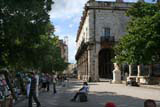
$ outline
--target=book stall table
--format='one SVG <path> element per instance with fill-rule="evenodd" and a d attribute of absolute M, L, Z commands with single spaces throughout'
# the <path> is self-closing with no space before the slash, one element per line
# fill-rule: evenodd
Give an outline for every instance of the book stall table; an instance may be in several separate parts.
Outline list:
<path fill-rule="evenodd" d="M 11 92 L 8 85 L 6 81 L 5 75 L 2 73 L 0 73 L 0 107 L 12 107 L 12 97 Z"/>

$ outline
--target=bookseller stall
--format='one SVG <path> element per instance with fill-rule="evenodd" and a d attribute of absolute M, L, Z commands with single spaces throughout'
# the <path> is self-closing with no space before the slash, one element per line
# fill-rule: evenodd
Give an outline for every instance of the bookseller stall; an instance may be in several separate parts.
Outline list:
<path fill-rule="evenodd" d="M 12 102 L 13 104 L 12 98 L 11 89 L 9 87 L 7 79 L 7 73 L 4 71 L 0 70 L 0 107 L 12 107 Z"/>

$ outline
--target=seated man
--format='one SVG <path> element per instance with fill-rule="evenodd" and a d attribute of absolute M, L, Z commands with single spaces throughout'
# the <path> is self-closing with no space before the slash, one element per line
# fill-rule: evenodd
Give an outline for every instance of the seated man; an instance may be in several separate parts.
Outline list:
<path fill-rule="evenodd" d="M 72 101 L 76 101 L 76 99 L 79 95 L 83 94 L 87 94 L 89 90 L 89 88 L 87 82 L 85 82 L 84 81 L 83 86 L 75 95 L 73 99 L 70 100 Z"/>

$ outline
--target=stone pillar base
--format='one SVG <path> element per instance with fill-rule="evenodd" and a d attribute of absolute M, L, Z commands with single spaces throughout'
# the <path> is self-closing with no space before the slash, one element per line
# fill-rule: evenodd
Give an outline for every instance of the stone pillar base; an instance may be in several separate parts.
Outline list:
<path fill-rule="evenodd" d="M 81 80 L 81 76 L 79 75 L 78 74 L 78 79 Z"/>
<path fill-rule="evenodd" d="M 114 84 L 122 84 L 122 81 L 115 81 L 113 79 L 111 83 Z"/>

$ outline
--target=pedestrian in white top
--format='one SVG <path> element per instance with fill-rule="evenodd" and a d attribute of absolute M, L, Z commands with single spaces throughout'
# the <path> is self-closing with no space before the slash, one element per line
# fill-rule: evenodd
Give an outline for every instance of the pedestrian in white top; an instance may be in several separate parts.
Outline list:
<path fill-rule="evenodd" d="M 56 83 L 57 77 L 54 73 L 52 78 L 53 88 L 53 94 L 56 94 Z"/>
<path fill-rule="evenodd" d="M 36 81 L 36 95 L 38 98 L 39 94 L 39 75 L 37 74 L 35 75 Z"/>
<path fill-rule="evenodd" d="M 27 79 L 27 83 L 26 87 L 27 93 L 27 97 L 29 97 L 30 90 L 31 80 L 30 76 L 28 76 Z"/>

